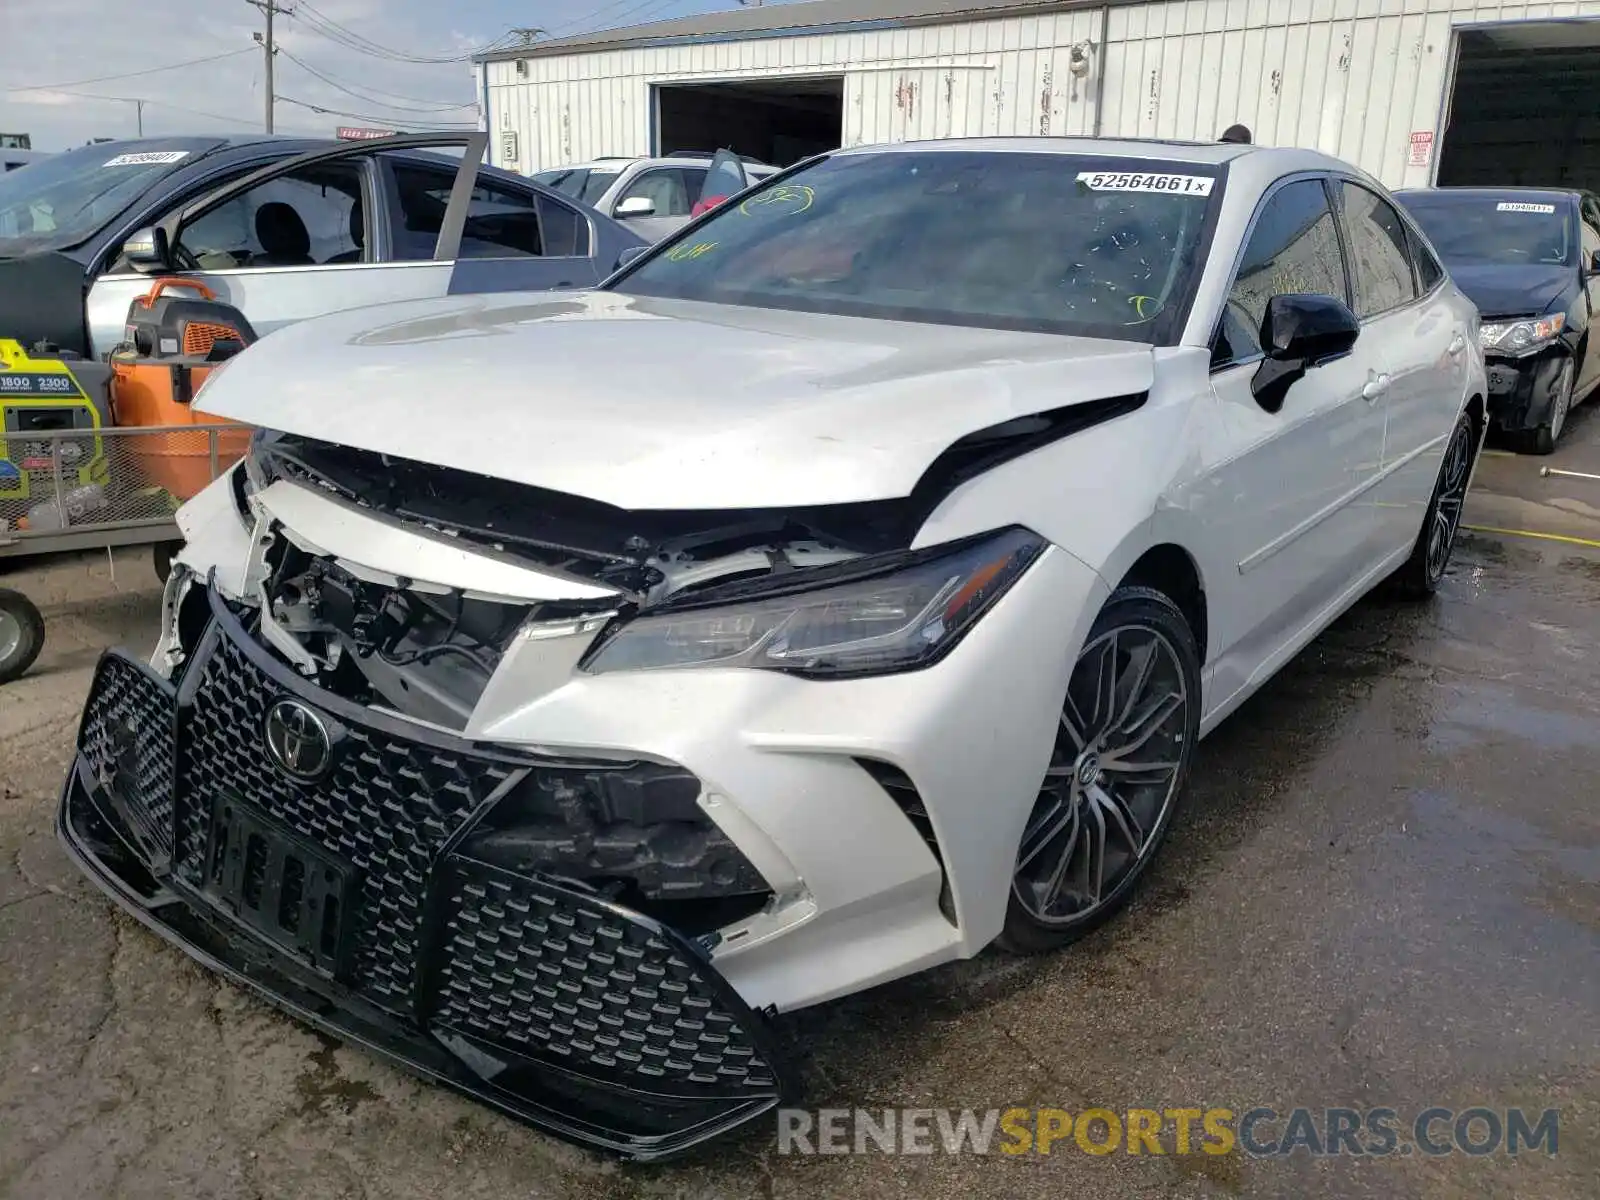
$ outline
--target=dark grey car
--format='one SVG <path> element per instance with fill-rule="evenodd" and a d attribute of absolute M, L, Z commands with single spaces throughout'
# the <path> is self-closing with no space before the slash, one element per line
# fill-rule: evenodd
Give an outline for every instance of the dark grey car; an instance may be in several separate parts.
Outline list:
<path fill-rule="evenodd" d="M 103 357 L 121 337 L 130 301 L 148 289 L 150 273 L 180 274 L 202 280 L 222 300 L 240 308 L 262 335 L 298 320 L 350 307 L 460 293 L 588 287 L 612 272 L 625 249 L 646 244 L 639 236 L 582 204 L 520 176 L 481 164 L 486 134 L 413 135 L 351 143 L 284 138 L 168 138 L 97 144 L 64 153 L 0 178 L 0 334 L 29 344 L 43 339 L 86 356 Z"/>

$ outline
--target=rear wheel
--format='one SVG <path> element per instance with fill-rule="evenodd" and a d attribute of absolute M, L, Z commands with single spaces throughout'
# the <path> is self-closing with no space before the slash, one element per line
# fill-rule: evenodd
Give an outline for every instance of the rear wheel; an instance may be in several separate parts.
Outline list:
<path fill-rule="evenodd" d="M 1460 528 L 1466 495 L 1478 444 L 1477 428 L 1470 414 L 1461 413 L 1448 442 L 1434 491 L 1411 555 L 1391 579 L 1395 588 L 1403 597 L 1421 600 L 1434 594 L 1447 569 Z"/>
<path fill-rule="evenodd" d="M 10 682 L 26 672 L 36 659 L 43 646 L 45 634 L 43 620 L 39 610 L 21 593 L 8 589 L 0 589 L 0 683 Z"/>
<path fill-rule="evenodd" d="M 1070 677 L 1051 761 L 1019 846 L 1001 946 L 1015 952 L 1040 952 L 1066 945 L 1092 930 L 1123 906 L 1163 840 L 1188 773 L 1200 719 L 1199 656 L 1195 637 L 1177 607 L 1164 594 L 1144 588 L 1118 588 L 1097 618 Z"/>

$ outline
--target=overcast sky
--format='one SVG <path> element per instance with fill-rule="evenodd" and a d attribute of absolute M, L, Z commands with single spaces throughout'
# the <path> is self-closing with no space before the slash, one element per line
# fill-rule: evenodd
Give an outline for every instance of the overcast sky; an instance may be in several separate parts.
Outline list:
<path fill-rule="evenodd" d="M 264 28 L 263 14 L 244 0 L 55 0 L 20 0 L 41 14 L 38 20 L 8 20 L 0 45 L 0 132 L 29 132 L 37 149 L 58 150 L 82 144 L 92 137 L 134 137 L 137 98 L 144 99 L 145 134 L 259 131 L 263 126 L 263 53 L 251 36 Z M 410 62 L 395 59 L 465 56 L 516 27 L 542 27 L 556 36 L 736 7 L 736 0 L 313 0 L 296 15 L 276 18 L 280 47 L 276 72 L 277 132 L 330 135 L 338 124 L 417 130 L 476 124 L 470 63 Z M 172 70 L 128 76 L 134 72 L 223 55 L 233 55 Z M 289 100 L 337 111 L 318 112 Z M 278 0 L 282 7 L 295 8 L 297 0 Z"/>

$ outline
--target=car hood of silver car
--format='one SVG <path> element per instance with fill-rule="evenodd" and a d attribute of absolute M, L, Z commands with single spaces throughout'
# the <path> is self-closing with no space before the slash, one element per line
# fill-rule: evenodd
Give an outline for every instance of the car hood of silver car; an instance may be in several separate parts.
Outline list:
<path fill-rule="evenodd" d="M 836 504 L 908 496 L 929 466 L 964 436 L 1034 414 L 1150 390 L 1154 355 L 1146 344 L 631 297 L 607 292 L 470 296 L 357 309 L 300 323 L 265 338 L 215 374 L 196 399 L 196 409 L 250 424 L 566 493 L 629 509 L 704 509 Z"/>

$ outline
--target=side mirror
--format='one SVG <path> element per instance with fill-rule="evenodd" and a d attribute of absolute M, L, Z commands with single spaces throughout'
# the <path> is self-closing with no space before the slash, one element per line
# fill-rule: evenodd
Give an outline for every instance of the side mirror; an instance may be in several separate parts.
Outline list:
<path fill-rule="evenodd" d="M 627 266 L 641 257 L 651 248 L 647 246 L 631 246 L 622 251 L 617 261 L 616 270 Z"/>
<path fill-rule="evenodd" d="M 1262 325 L 1260 341 L 1266 356 L 1252 382 L 1253 395 L 1267 412 L 1280 412 L 1290 388 L 1310 370 L 1351 351 L 1360 333 L 1359 321 L 1343 301 L 1328 295 L 1304 294 L 1283 294 L 1270 299 Z"/>
<path fill-rule="evenodd" d="M 1596 250 L 1590 257 L 1589 261 L 1586 265 L 1585 274 L 1590 275 L 1600 275 L 1600 250 Z"/>
<path fill-rule="evenodd" d="M 620 219 L 625 219 L 635 217 L 646 217 L 655 215 L 656 207 L 653 200 L 645 196 L 631 196 L 618 203 L 614 210 L 614 216 Z"/>
<path fill-rule="evenodd" d="M 122 253 L 134 270 L 143 273 L 161 272 L 171 269 L 170 247 L 166 231 L 159 226 L 142 228 L 133 233 L 123 244 Z"/>

